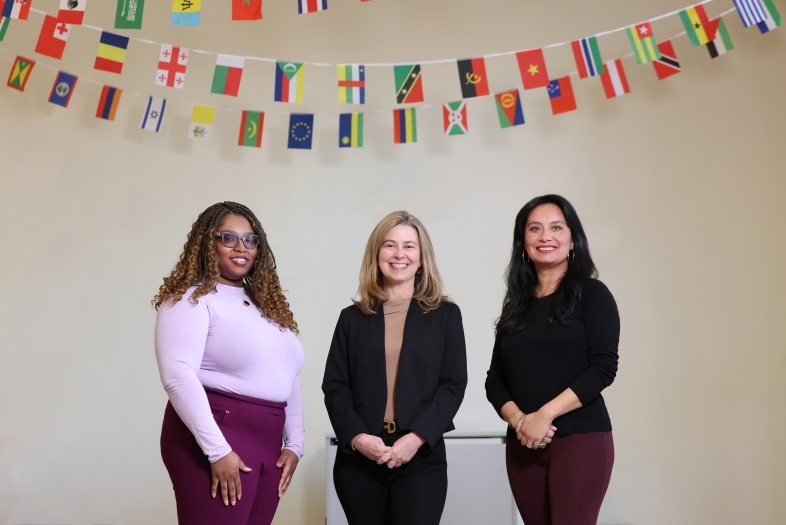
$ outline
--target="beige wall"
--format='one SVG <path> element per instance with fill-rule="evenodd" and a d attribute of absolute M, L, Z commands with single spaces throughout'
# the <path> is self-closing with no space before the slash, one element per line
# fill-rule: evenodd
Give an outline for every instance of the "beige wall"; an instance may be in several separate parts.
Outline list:
<path fill-rule="evenodd" d="M 276 518 L 277 524 L 324 523 L 324 435 L 331 430 L 318 386 L 337 314 L 353 294 L 364 242 L 376 222 L 389 211 L 404 208 L 422 218 L 431 232 L 449 292 L 463 309 L 471 380 L 455 425 L 462 430 L 502 429 L 483 392 L 514 215 L 530 197 L 553 191 L 567 196 L 579 210 L 603 279 L 616 296 L 623 324 L 619 378 L 605 394 L 614 425 L 617 459 L 601 523 L 669 524 L 779 524 L 784 517 L 786 404 L 784 199 L 783 148 L 786 28 L 761 37 L 732 14 L 725 19 L 737 50 L 715 60 L 682 37 L 674 42 L 684 72 L 659 83 L 651 68 L 624 59 L 632 94 L 607 102 L 597 79 L 574 81 L 579 111 L 552 118 L 545 90 L 522 93 L 527 125 L 499 130 L 493 99 L 469 101 L 470 135 L 443 137 L 439 104 L 460 98 L 454 64 L 423 67 L 427 109 L 419 110 L 419 144 L 402 146 L 392 144 L 393 79 L 390 69 L 369 68 L 365 148 L 338 150 L 336 113 L 334 68 L 307 67 L 304 105 L 273 104 L 273 65 L 248 61 L 238 100 L 208 93 L 215 58 L 191 54 L 185 91 L 177 92 L 152 85 L 158 48 L 133 41 L 122 77 L 92 70 L 98 33 L 77 27 L 67 45 L 63 69 L 126 89 L 115 123 L 93 117 L 100 87 L 81 79 L 68 110 L 46 103 L 55 73 L 37 65 L 24 94 L 0 86 L 0 346 L 0 523 L 97 523 L 162 525 L 175 522 L 174 499 L 156 445 L 165 400 L 153 358 L 151 298 L 176 259 L 192 220 L 209 204 L 232 198 L 252 207 L 267 229 L 308 356 L 301 375 L 307 419 L 307 452 Z M 169 28 L 166 2 L 148 2 L 142 37 L 198 49 L 325 62 L 380 62 L 458 57 L 548 45 L 632 23 L 683 7 L 686 2 L 448 2 L 332 0 L 326 13 L 298 17 L 295 0 L 266 3 L 263 22 L 230 24 L 227 6 L 205 5 L 202 29 Z M 138 130 L 144 99 L 133 91 L 221 107 L 212 142 L 186 140 L 190 107 L 172 103 L 161 135 Z M 13 22 L 0 53 L 0 74 L 9 70 L 15 53 L 31 56 L 42 18 L 34 13 L 28 23 Z M 317 112 L 314 151 L 286 150 L 287 110 Z M 268 110 L 262 150 L 236 147 L 239 109 Z M 487 61 L 491 88 L 501 92 L 520 83 L 513 56 Z M 552 77 L 575 69 L 568 46 L 546 51 Z M 90 2 L 87 22 L 110 28 L 115 2 Z M 606 60 L 630 52 L 623 32 L 599 40 Z M 653 24 L 663 39 L 682 31 L 678 18 Z M 716 0 L 706 7 L 712 16 L 730 8 L 730 0 Z M 37 0 L 34 6 L 54 13 L 57 0 Z"/>

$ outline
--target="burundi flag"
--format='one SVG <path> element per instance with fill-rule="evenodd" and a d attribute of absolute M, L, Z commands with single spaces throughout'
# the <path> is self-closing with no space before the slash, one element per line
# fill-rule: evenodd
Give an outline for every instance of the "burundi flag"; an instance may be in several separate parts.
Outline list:
<path fill-rule="evenodd" d="M 211 136 L 216 113 L 216 108 L 206 106 L 194 105 L 192 111 L 191 123 L 189 128 L 188 137 L 192 139 L 208 140 Z"/>
<path fill-rule="evenodd" d="M 7 83 L 7 86 L 20 91 L 24 91 L 27 82 L 30 74 L 36 62 L 32 60 L 17 56 L 12 67 Z"/>
<path fill-rule="evenodd" d="M 495 98 L 499 121 L 501 128 L 506 128 L 524 124 L 525 122 L 518 89 L 514 89 L 506 92 L 495 94 Z"/>
<path fill-rule="evenodd" d="M 760 0 L 734 0 L 734 4 L 745 27 L 757 24 L 765 20 L 768 17 Z"/>
<path fill-rule="evenodd" d="M 443 105 L 443 121 L 444 133 L 447 135 L 463 135 L 468 133 L 468 125 L 466 101 L 460 100 L 461 101 L 450 102 Z"/>
<path fill-rule="evenodd" d="M 57 19 L 62 22 L 74 25 L 79 25 L 83 24 L 84 14 L 87 0 L 61 0 Z"/>
<path fill-rule="evenodd" d="M 636 60 L 639 65 L 648 63 L 660 57 L 650 23 L 644 22 L 627 28 L 628 37 Z"/>
<path fill-rule="evenodd" d="M 316 12 L 324 10 L 328 8 L 327 0 L 298 0 L 298 10 L 299 14 L 304 14 Z"/>
<path fill-rule="evenodd" d="M 365 69 L 364 65 L 338 64 L 338 99 L 339 103 L 352 104 L 365 104 Z"/>
<path fill-rule="evenodd" d="M 173 0 L 172 4 L 171 25 L 190 26 L 199 26 L 200 24 L 201 0 Z"/>
<path fill-rule="evenodd" d="M 604 73 L 600 77 L 604 90 L 607 99 L 618 97 L 630 92 L 629 85 L 624 70 L 621 58 L 605 63 Z"/>
<path fill-rule="evenodd" d="M 264 112 L 252 111 L 247 111 L 243 110 L 241 118 L 238 145 L 259 148 L 261 147 L 262 135 L 264 119 Z"/>
<path fill-rule="evenodd" d="M 548 92 L 553 115 L 564 113 L 577 109 L 577 107 L 571 81 L 569 76 L 565 76 L 557 79 L 552 80 L 548 88 Z"/>
<path fill-rule="evenodd" d="M 660 52 L 661 57 L 653 62 L 653 64 L 658 80 L 662 80 L 680 72 L 681 68 L 672 44 L 671 40 L 667 40 L 658 44 L 658 48 Z"/>
<path fill-rule="evenodd" d="M 727 31 L 723 20 L 720 16 L 717 20 L 718 24 L 715 39 L 707 43 L 706 46 L 712 59 L 714 59 L 734 49 L 733 44 Z"/>
<path fill-rule="evenodd" d="M 411 143 L 417 142 L 417 133 L 416 108 L 403 108 L 393 110 L 394 122 L 394 143 L 398 144 Z"/>
<path fill-rule="evenodd" d="M 0 16 L 0 42 L 2 42 L 3 41 L 7 31 L 7 29 L 9 25 L 10 18 Z"/>
<path fill-rule="evenodd" d="M 46 56 L 60 60 L 62 58 L 67 40 L 69 36 L 71 27 L 70 25 L 59 21 L 57 17 L 46 15 L 39 36 L 35 49 L 35 52 Z"/>
<path fill-rule="evenodd" d="M 3 18 L 10 18 L 24 20 L 28 19 L 30 8 L 31 8 L 32 0 L 5 0 L 3 7 L 2 14 Z M 1 3 L 4 0 L 0 0 Z"/>
<path fill-rule="evenodd" d="M 471 98 L 481 96 L 486 96 L 490 94 L 485 65 L 485 58 L 476 58 L 457 60 L 458 70 L 462 93 L 462 98 Z"/>
<path fill-rule="evenodd" d="M 701 45 L 705 45 L 710 41 L 714 39 L 717 25 L 710 22 L 703 5 L 697 5 L 684 10 L 679 13 L 687 34 L 691 43 L 695 47 Z"/>
<path fill-rule="evenodd" d="M 258 20 L 263 18 L 262 11 L 262 0 L 232 0 L 232 20 L 238 20 L 249 21 Z"/>
<path fill-rule="evenodd" d="M 100 42 L 95 60 L 94 67 L 96 69 L 121 74 L 129 41 L 128 37 L 123 36 L 103 31 L 100 38 Z"/>
<path fill-rule="evenodd" d="M 571 43 L 575 61 L 578 68 L 579 76 L 582 79 L 599 75 L 604 73 L 604 68 L 599 49 L 596 37 L 592 36 L 575 41 Z"/>
<path fill-rule="evenodd" d="M 516 53 L 517 60 L 519 67 L 523 85 L 525 90 L 534 88 L 545 87 L 549 86 L 549 80 L 544 55 L 542 49 L 532 49 Z"/>
<path fill-rule="evenodd" d="M 189 53 L 188 49 L 166 44 L 162 44 L 160 50 L 159 59 L 155 83 L 158 85 L 183 89 Z"/>
<path fill-rule="evenodd" d="M 50 90 L 49 102 L 67 108 L 72 94 L 78 79 L 78 77 L 62 71 L 61 70 L 56 78 L 51 91 Z"/>
<path fill-rule="evenodd" d="M 303 63 L 278 61 L 276 67 L 275 89 L 274 100 L 278 102 L 295 103 L 302 103 L 303 94 L 304 72 L 304 67 Z"/>
<path fill-rule="evenodd" d="M 313 138 L 314 114 L 298 114 L 292 113 L 290 116 L 288 143 L 288 149 L 311 149 Z"/>
<path fill-rule="evenodd" d="M 142 29 L 142 23 L 145 0 L 117 0 L 115 24 L 115 29 Z"/>
<path fill-rule="evenodd" d="M 352 148 L 363 147 L 363 133 L 364 113 L 345 113 L 339 115 L 339 148 Z"/>
<path fill-rule="evenodd" d="M 768 15 L 768 16 L 764 21 L 756 23 L 762 34 L 766 33 L 782 25 L 782 19 L 777 9 L 771 0 L 763 0 L 764 8 Z M 0 34 L 0 40 L 2 40 L 2 34 Z"/>
<path fill-rule="evenodd" d="M 106 85 L 104 85 L 100 97 L 96 113 L 96 117 L 105 120 L 114 121 L 117 109 L 122 94 L 122 90 L 117 88 Z"/>
<path fill-rule="evenodd" d="M 407 103 L 416 103 L 424 101 L 421 71 L 421 67 L 418 63 L 413 65 L 400 65 L 394 66 L 394 75 L 396 88 L 397 100 L 398 104 Z"/>
<path fill-rule="evenodd" d="M 166 99 L 150 96 L 146 108 L 141 124 L 141 129 L 150 131 L 159 132 L 161 128 L 164 119 L 166 107 Z"/>
<path fill-rule="evenodd" d="M 211 88 L 211 93 L 228 95 L 233 96 L 238 96 L 239 87 L 244 66 L 244 57 L 225 55 L 218 55 Z"/>

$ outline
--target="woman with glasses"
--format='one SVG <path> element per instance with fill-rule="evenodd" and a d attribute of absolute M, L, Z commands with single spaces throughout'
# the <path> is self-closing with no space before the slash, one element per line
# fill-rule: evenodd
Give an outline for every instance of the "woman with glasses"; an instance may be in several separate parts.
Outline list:
<path fill-rule="evenodd" d="M 357 301 L 341 312 L 327 359 L 322 387 L 329 416 L 338 440 L 338 447 L 333 474 L 336 491 L 350 525 L 439 525 L 447 491 L 447 464 L 443 434 L 454 429 L 453 419 L 462 401 L 467 381 L 466 356 L 462 319 L 459 308 L 445 296 L 428 233 L 418 219 L 404 211 L 390 213 L 377 225 L 368 240 L 361 267 Z"/>
<path fill-rule="evenodd" d="M 203 211 L 192 227 L 179 260 L 152 302 L 158 311 L 155 332 L 155 349 L 161 379 L 169 399 L 165 412 L 161 438 L 161 454 L 173 484 L 180 525 L 225 525 L 270 524 L 303 452 L 304 435 L 302 401 L 297 376 L 304 362 L 304 352 L 296 336 L 299 331 L 277 277 L 275 260 L 260 222 L 247 207 L 233 202 L 221 202 Z"/>

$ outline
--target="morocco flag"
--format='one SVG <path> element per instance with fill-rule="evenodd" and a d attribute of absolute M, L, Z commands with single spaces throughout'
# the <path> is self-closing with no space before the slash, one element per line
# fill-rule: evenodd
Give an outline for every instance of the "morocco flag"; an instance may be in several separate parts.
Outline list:
<path fill-rule="evenodd" d="M 262 0 L 232 0 L 232 20 L 257 20 L 263 18 L 262 11 Z"/>

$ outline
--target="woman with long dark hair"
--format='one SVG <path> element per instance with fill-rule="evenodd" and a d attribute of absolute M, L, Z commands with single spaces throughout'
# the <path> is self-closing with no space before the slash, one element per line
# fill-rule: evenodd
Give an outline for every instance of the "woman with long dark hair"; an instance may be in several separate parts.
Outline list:
<path fill-rule="evenodd" d="M 614 457 L 610 418 L 600 391 L 612 383 L 617 371 L 620 322 L 615 301 L 606 286 L 598 280 L 583 227 L 573 206 L 562 196 L 546 195 L 530 200 L 519 212 L 515 221 L 511 258 L 506 273 L 507 290 L 496 328 L 496 338 L 486 384 L 487 397 L 497 412 L 509 424 L 506 457 L 509 482 L 521 516 L 527 525 L 595 525 L 609 483 Z"/>

